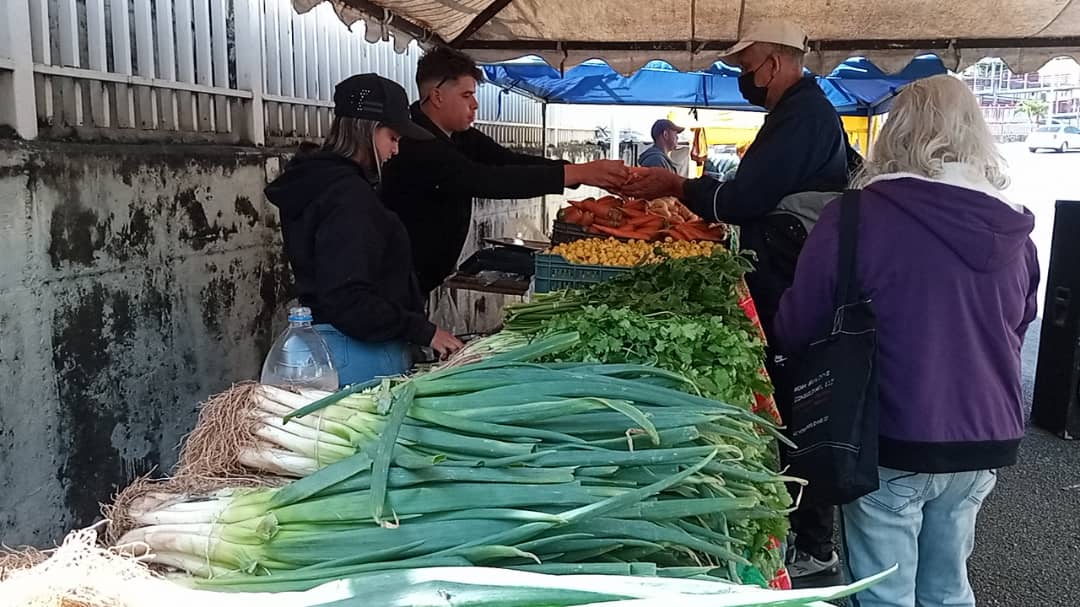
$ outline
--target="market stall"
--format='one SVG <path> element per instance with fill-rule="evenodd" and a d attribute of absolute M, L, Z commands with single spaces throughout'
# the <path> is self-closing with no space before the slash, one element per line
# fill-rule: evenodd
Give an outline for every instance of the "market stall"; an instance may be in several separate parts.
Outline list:
<path fill-rule="evenodd" d="M 475 341 L 444 365 L 405 377 L 383 379 L 333 392 L 243 383 L 207 400 L 168 480 L 139 479 L 108 504 L 104 548 L 91 531 L 76 533 L 53 555 L 15 554 L 0 561 L 0 595 L 19 604 L 144 605 L 454 605 L 539 607 L 549 605 L 822 606 L 879 580 L 879 576 L 845 587 L 787 592 L 780 548 L 793 502 L 788 489 L 804 482 L 780 473 L 775 456 L 781 436 L 768 378 L 761 370 L 764 340 L 743 280 L 750 263 L 726 242 L 724 227 L 704 224 L 670 201 L 578 200 L 558 217 L 570 235 L 557 254 L 565 263 L 533 301 L 509 308 L 503 332 Z M 428 42 L 450 42 L 500 59 L 530 48 L 564 63 L 610 51 L 612 65 L 633 68 L 657 57 L 685 69 L 737 35 L 748 3 L 642 5 L 625 20 L 604 19 L 615 2 L 551 3 L 538 15 L 534 3 L 348 0 L 337 4 L 343 19 L 367 18 L 375 34 L 392 27 Z M 947 25 L 970 12 L 971 2 L 923 8 L 917 24 L 888 3 L 829 3 L 839 18 L 822 10 L 822 2 L 778 3 L 819 33 L 818 61 L 871 48 L 881 58 L 925 48 L 948 48 L 959 64 L 967 50 L 1037 48 L 1036 58 L 1080 47 L 1080 6 L 1028 1 L 1012 20 L 971 20 L 966 42 L 917 39 L 915 35 L 956 33 Z M 1033 59 L 1018 49 L 1012 57 L 1021 65 Z M 857 13 L 872 25 L 856 27 L 851 20 Z M 570 30 L 584 43 L 562 41 Z M 873 28 L 890 16 L 888 29 Z"/>
<path fill-rule="evenodd" d="M 557 0 L 541 3 L 524 3 L 507 0 L 483 0 L 465 4 L 443 0 L 373 1 L 363 0 L 293 0 L 297 11 L 304 11 L 324 1 L 331 1 L 343 23 L 365 22 L 366 34 L 372 40 L 395 33 L 394 40 L 402 50 L 412 39 L 424 44 L 448 44 L 466 51 L 479 60 L 496 63 L 535 55 L 549 66 L 535 65 L 527 69 L 559 74 L 599 69 L 592 59 L 604 61 L 599 87 L 566 85 L 565 93 L 627 98 L 603 81 L 621 73 L 632 84 L 664 77 L 671 97 L 696 106 L 732 99 L 730 80 L 718 79 L 720 89 L 710 92 L 696 73 L 731 69 L 714 64 L 719 51 L 731 45 L 750 23 L 774 16 L 802 23 L 809 33 L 807 66 L 812 72 L 858 82 L 841 90 L 826 83 L 835 104 L 844 111 L 871 116 L 885 111 L 896 81 L 903 82 L 913 58 L 932 53 L 946 69 L 959 70 L 988 55 L 1002 58 L 1015 72 L 1031 71 L 1058 55 L 1080 55 L 1080 7 L 1051 0 L 1013 1 L 995 6 L 1003 18 L 985 19 L 985 5 L 975 1 L 910 5 L 887 1 L 737 2 L 685 0 L 662 5 L 606 0 L 585 3 Z M 853 140 L 866 150 L 873 128 L 856 124 Z M 655 73 L 657 60 L 673 68 L 671 73 Z M 937 62 L 926 57 L 924 65 Z"/>

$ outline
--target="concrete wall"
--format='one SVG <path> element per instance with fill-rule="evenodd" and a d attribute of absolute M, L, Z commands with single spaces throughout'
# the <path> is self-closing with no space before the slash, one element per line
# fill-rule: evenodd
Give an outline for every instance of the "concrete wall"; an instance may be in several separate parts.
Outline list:
<path fill-rule="evenodd" d="M 272 154 L 219 147 L 121 146 L 0 142 L 0 543 L 49 546 L 70 529 L 94 522 L 101 502 L 119 486 L 155 467 L 166 471 L 175 462 L 176 446 L 194 423 L 197 402 L 237 381 L 255 378 L 281 318 L 289 274 L 280 249 L 276 214 L 261 195 L 268 172 L 279 164 Z"/>

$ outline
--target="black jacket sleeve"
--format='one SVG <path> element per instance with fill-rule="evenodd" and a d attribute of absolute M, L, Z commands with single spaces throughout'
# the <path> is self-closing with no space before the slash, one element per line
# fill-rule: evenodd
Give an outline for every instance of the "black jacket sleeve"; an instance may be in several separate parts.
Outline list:
<path fill-rule="evenodd" d="M 438 141 L 415 142 L 403 147 L 394 161 L 398 167 L 408 167 L 413 171 L 423 171 L 419 175 L 414 173 L 414 178 L 429 179 L 440 188 L 474 197 L 497 199 L 520 199 L 564 192 L 564 169 L 562 163 L 550 162 L 539 164 L 491 164 L 472 160 L 448 144 Z"/>
<path fill-rule="evenodd" d="M 380 290 L 379 277 L 382 264 L 397 262 L 384 259 L 385 240 L 389 235 L 378 227 L 365 212 L 365 206 L 354 200 L 340 200 L 343 196 L 355 197 L 362 194 L 354 190 L 347 192 L 339 188 L 336 193 L 331 193 L 323 203 L 327 209 L 315 234 L 316 280 L 317 296 L 322 308 L 322 319 L 350 337 L 366 341 L 406 340 L 417 345 L 429 346 L 436 328 L 421 312 L 409 310 L 385 297 Z M 403 272 L 412 270 L 402 267 Z"/>
<path fill-rule="evenodd" d="M 721 182 L 708 177 L 687 180 L 684 187 L 684 202 L 693 212 L 706 219 L 739 225 L 761 218 L 774 210 L 784 196 L 797 191 L 800 186 L 808 182 L 827 160 L 834 154 L 838 144 L 835 137 L 824 132 L 821 121 L 805 116 L 789 115 L 769 125 L 768 136 L 761 136 L 749 147 L 732 181 Z"/>

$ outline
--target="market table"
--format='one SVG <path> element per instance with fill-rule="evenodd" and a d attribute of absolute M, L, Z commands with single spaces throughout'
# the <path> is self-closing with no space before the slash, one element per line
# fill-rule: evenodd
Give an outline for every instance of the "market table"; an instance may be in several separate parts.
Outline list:
<path fill-rule="evenodd" d="M 444 288 L 466 290 L 504 295 L 524 297 L 529 291 L 531 284 L 531 280 L 500 279 L 493 281 L 489 281 L 474 275 L 463 274 L 459 272 L 450 276 L 443 284 Z"/>

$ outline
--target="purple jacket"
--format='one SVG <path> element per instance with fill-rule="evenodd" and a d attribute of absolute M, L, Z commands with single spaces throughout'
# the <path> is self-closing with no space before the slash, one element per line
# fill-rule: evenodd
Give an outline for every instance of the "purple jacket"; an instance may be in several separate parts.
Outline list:
<path fill-rule="evenodd" d="M 880 465 L 912 472 L 937 473 L 990 469 L 1014 464 L 1024 429 L 1021 380 L 1021 347 L 1027 326 L 1035 317 L 1039 269 L 1035 247 L 1030 238 L 1035 217 L 974 186 L 967 181 L 941 182 L 901 175 L 881 178 L 865 188 L 861 195 L 857 258 L 859 285 L 871 301 L 878 319 L 880 386 Z M 783 296 L 775 323 L 776 339 L 781 352 L 795 353 L 826 333 L 832 317 L 837 262 L 839 205 L 836 200 L 825 209 L 801 253 L 793 285 Z"/>

